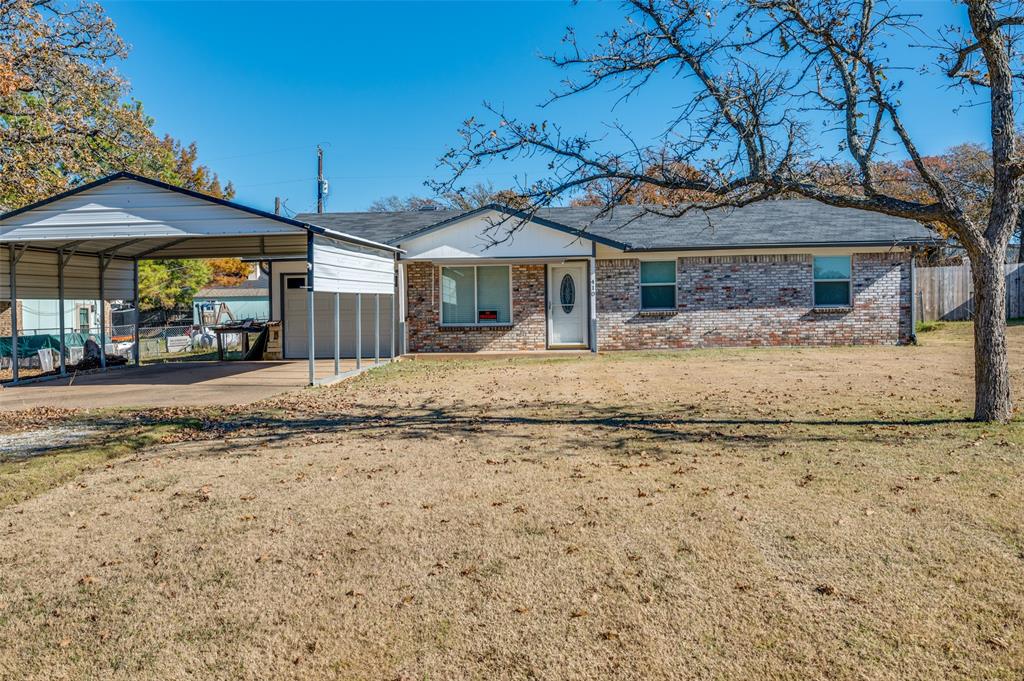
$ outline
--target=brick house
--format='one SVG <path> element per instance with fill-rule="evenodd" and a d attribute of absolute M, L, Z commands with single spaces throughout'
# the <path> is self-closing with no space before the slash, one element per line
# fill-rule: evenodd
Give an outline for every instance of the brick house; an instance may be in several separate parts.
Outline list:
<path fill-rule="evenodd" d="M 537 351 L 555 349 L 630 350 L 732 346 L 900 344 L 912 341 L 912 251 L 936 242 L 936 236 L 916 222 L 853 209 L 834 208 L 811 200 L 779 200 L 708 212 L 695 211 L 676 218 L 660 216 L 637 207 L 622 207 L 605 216 L 590 207 L 549 208 L 528 216 L 495 204 L 469 212 L 427 210 L 392 213 L 305 214 L 297 219 L 401 248 L 399 271 L 399 329 L 407 352 Z"/>
<path fill-rule="evenodd" d="M 18 299 L 20 332 L 27 314 L 45 300 L 131 300 L 138 294 L 135 264 L 147 258 L 242 257 L 260 263 L 268 278 L 269 318 L 280 325 L 281 357 L 310 360 L 310 383 L 315 383 L 316 357 L 390 357 L 392 353 L 544 351 L 564 349 L 633 350 L 705 347 L 908 343 L 913 340 L 913 251 L 940 241 L 918 222 L 806 200 L 781 200 L 669 217 L 632 205 L 603 214 L 595 207 L 547 208 L 528 215 L 494 204 L 470 211 L 417 211 L 307 214 L 286 218 L 128 173 L 119 173 L 0 216 L 0 300 Z M 0 307 L 0 335 L 10 335 L 10 312 Z"/>

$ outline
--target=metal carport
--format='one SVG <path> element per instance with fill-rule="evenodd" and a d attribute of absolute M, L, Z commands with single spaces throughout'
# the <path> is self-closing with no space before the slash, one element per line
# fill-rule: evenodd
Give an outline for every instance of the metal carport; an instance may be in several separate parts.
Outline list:
<path fill-rule="evenodd" d="M 315 370 L 315 293 L 334 294 L 335 370 L 333 380 L 339 376 L 340 294 L 355 294 L 359 303 L 364 295 L 395 296 L 395 263 L 399 249 L 308 223 L 294 220 L 129 173 L 121 172 L 0 216 L 0 242 L 7 255 L 0 260 L 0 299 L 11 300 L 13 383 L 18 383 L 17 330 L 17 302 L 19 298 L 54 299 L 60 300 L 60 374 L 66 375 L 64 300 L 67 294 L 104 301 L 135 300 L 134 362 L 139 364 L 138 313 L 138 261 L 148 259 L 216 258 L 229 257 L 273 260 L 302 258 L 307 274 L 310 385 L 319 382 Z M 105 318 L 101 313 L 100 346 L 106 348 Z"/>

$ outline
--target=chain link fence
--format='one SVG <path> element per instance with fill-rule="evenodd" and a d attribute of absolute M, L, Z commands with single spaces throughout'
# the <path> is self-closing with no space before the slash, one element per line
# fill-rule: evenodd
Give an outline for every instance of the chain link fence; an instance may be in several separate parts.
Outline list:
<path fill-rule="evenodd" d="M 174 325 L 170 326 L 144 326 L 139 328 L 139 347 L 141 361 L 217 359 L 216 336 L 211 329 L 195 325 Z M 103 343 L 100 328 L 84 327 L 65 331 L 66 364 L 71 367 L 82 361 L 85 353 L 85 343 L 90 340 L 103 346 L 106 354 L 130 361 L 134 359 L 135 325 L 117 325 L 108 329 Z M 18 340 L 18 363 L 24 377 L 50 371 L 59 366 L 60 333 L 58 328 L 38 328 L 19 331 Z M 244 349 L 242 333 L 223 334 L 222 339 L 226 358 L 240 358 Z M 0 337 L 0 380 L 11 374 L 11 336 Z"/>

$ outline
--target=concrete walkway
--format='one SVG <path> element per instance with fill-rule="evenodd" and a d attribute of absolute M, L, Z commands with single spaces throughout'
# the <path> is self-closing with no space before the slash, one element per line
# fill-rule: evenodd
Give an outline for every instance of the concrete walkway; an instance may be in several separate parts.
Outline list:
<path fill-rule="evenodd" d="M 0 388 L 0 411 L 20 410 L 43 407 L 60 408 L 145 408 L 150 407 L 240 405 L 253 402 L 306 386 L 308 379 L 308 363 L 303 361 L 257 362 L 207 362 L 158 363 L 141 367 L 114 368 L 106 372 Z M 317 377 L 322 378 L 333 375 L 333 360 L 317 360 Z M 341 372 L 355 370 L 354 360 L 342 360 Z M 363 368 L 373 366 L 372 360 L 363 362 Z"/>

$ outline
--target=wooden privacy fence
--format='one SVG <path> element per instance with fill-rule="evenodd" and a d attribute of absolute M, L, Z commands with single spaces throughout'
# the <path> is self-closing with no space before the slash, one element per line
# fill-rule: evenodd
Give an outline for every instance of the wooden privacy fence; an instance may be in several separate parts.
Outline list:
<path fill-rule="evenodd" d="M 943 321 L 972 320 L 974 307 L 972 278 L 969 264 L 954 266 L 932 267 L 917 267 L 915 273 L 915 297 L 917 321 Z M 1006 308 L 1008 318 L 1024 318 L 1024 265 L 1008 263 L 1005 267 L 1007 282 Z"/>

